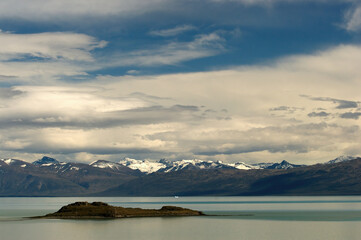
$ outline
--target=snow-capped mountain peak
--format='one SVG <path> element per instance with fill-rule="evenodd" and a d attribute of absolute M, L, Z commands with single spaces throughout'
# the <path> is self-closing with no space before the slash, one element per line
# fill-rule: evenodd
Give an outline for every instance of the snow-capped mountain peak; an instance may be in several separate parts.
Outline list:
<path fill-rule="evenodd" d="M 167 162 L 167 166 L 165 169 L 161 169 L 160 171 L 165 172 L 169 172 L 182 170 L 189 169 L 217 169 L 236 168 L 230 164 L 226 164 L 221 161 L 214 161 L 204 160 L 194 159 L 192 160 L 186 160 L 172 161 L 174 162 L 169 161 Z"/>
<path fill-rule="evenodd" d="M 349 161 L 357 158 L 358 157 L 350 156 L 340 156 L 336 158 L 325 163 L 328 164 L 332 164 L 342 162 Z"/>
<path fill-rule="evenodd" d="M 278 169 L 287 169 L 294 168 L 294 164 L 292 164 L 290 163 L 285 160 L 284 160 L 280 163 L 276 163 L 272 165 L 269 167 L 267 168 Z"/>
<path fill-rule="evenodd" d="M 123 165 L 134 170 L 138 170 L 144 173 L 150 174 L 151 173 L 159 171 L 159 170 L 167 167 L 167 165 L 166 164 L 159 161 L 160 162 L 154 162 L 146 160 L 138 160 L 129 158 L 125 158 L 125 159 L 120 161 L 119 164 Z"/>
<path fill-rule="evenodd" d="M 32 164 L 40 166 L 49 166 L 59 164 L 60 162 L 55 159 L 50 157 L 44 156 L 44 157 L 38 160 L 33 162 Z"/>
<path fill-rule="evenodd" d="M 261 163 L 256 165 L 260 168 L 258 169 L 288 169 L 300 167 L 307 166 L 305 165 L 300 165 L 289 163 L 288 161 L 284 160 L 282 162 L 278 163 Z"/>
<path fill-rule="evenodd" d="M 269 163 L 251 164 L 247 164 L 243 162 L 231 163 L 224 163 L 221 161 L 216 161 L 193 159 L 186 159 L 175 161 L 171 161 L 163 159 L 158 161 L 138 160 L 127 158 L 118 163 L 132 169 L 137 170 L 149 174 L 155 172 L 171 172 L 183 170 L 200 169 L 238 169 L 242 170 L 261 169 L 286 169 L 303 166 L 304 165 L 298 165 L 292 164 L 286 161 L 282 161 L 281 163 Z"/>
<path fill-rule="evenodd" d="M 233 167 L 237 169 L 245 170 L 256 169 L 260 169 L 260 167 L 256 165 L 253 165 L 247 164 L 243 162 L 235 162 L 237 163 L 228 164 L 226 165 Z"/>
<path fill-rule="evenodd" d="M 98 160 L 93 162 L 88 165 L 83 163 L 60 162 L 53 158 L 44 156 L 44 157 L 32 163 L 33 164 L 27 162 L 11 158 L 5 159 L 0 159 L 0 167 L 8 166 L 25 168 L 28 167 L 35 167 L 43 169 L 47 171 L 55 171 L 58 173 L 65 173 L 69 171 L 88 171 L 87 167 L 91 167 L 118 172 L 134 170 L 137 170 L 143 173 L 149 174 L 157 172 L 161 173 L 163 172 L 168 173 L 183 170 L 197 170 L 220 169 L 238 169 L 242 170 L 263 169 L 287 169 L 306 166 L 304 165 L 300 165 L 292 164 L 284 160 L 278 163 L 266 163 L 248 164 L 243 162 L 229 163 L 218 161 L 191 159 L 186 159 L 174 161 L 163 159 L 157 161 L 145 160 L 139 160 L 128 158 L 123 159 L 119 163 L 103 160 Z M 341 156 L 325 163 L 326 164 L 332 164 L 352 160 L 358 158 L 351 156 Z"/>
<path fill-rule="evenodd" d="M 16 161 L 14 160 L 10 158 L 11 159 L 2 159 L 3 161 L 4 162 L 8 165 L 10 165 Z"/>
<path fill-rule="evenodd" d="M 202 169 L 206 168 L 204 164 L 202 166 L 202 162 L 199 160 L 181 160 L 179 161 L 169 162 L 168 166 L 162 171 L 167 172 L 177 171 L 188 168 L 197 166 L 197 163 L 200 169 Z"/>
<path fill-rule="evenodd" d="M 1 159 L 1 161 L 10 166 L 20 166 L 20 165 L 24 167 L 25 167 L 30 163 L 28 163 L 24 161 L 10 158 L 6 159 Z"/>
<path fill-rule="evenodd" d="M 104 160 L 99 160 L 95 161 L 89 164 L 90 166 L 100 168 L 107 168 L 115 170 L 119 170 L 120 169 L 122 165 L 117 163 Z"/>

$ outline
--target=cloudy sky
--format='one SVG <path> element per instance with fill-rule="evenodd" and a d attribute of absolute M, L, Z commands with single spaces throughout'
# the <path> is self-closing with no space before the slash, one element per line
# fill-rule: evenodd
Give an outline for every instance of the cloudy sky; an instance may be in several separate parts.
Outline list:
<path fill-rule="evenodd" d="M 135 0 L 61 0 L 1 0 L 0 8 L 0 158 L 12 157 L 32 161 L 46 155 L 62 160 L 88 162 L 99 159 L 118 161 L 125 157 L 156 160 L 163 158 L 172 160 L 197 158 L 230 162 L 244 161 L 249 163 L 279 161 L 285 159 L 291 162 L 309 164 L 326 161 L 341 155 L 361 155 L 361 2 L 354 0 Z"/>

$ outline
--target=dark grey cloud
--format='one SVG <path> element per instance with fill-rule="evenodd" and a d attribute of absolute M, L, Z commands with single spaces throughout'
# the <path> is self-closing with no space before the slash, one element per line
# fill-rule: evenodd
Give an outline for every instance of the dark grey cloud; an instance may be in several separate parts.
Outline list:
<path fill-rule="evenodd" d="M 129 96 L 138 98 L 142 99 L 155 100 L 170 100 L 173 98 L 168 98 L 167 96 L 167 98 L 156 96 L 150 95 L 140 92 L 134 92 L 129 95 Z"/>
<path fill-rule="evenodd" d="M 238 154 L 255 152 L 268 151 L 272 153 L 285 152 L 289 152 L 304 153 L 308 152 L 308 146 L 305 144 L 300 143 L 298 144 L 275 145 L 269 144 L 264 145 L 244 146 L 240 146 L 232 147 L 232 148 L 219 151 L 215 150 L 206 150 L 204 151 L 196 149 L 193 149 L 193 153 L 197 155 L 204 155 L 208 156 L 221 155 L 227 155 Z"/>
<path fill-rule="evenodd" d="M 215 113 L 218 112 L 212 109 L 208 109 L 203 112 L 208 113 Z"/>
<path fill-rule="evenodd" d="M 219 110 L 212 109 L 208 108 L 210 109 L 205 109 L 202 115 L 205 118 L 213 118 L 221 121 L 226 120 L 226 121 L 231 120 L 232 120 L 232 118 L 229 114 L 227 109 L 223 109 Z"/>
<path fill-rule="evenodd" d="M 327 146 L 333 145 L 336 141 L 347 142 L 354 142 L 358 138 L 359 126 L 354 126 L 346 127 L 335 124 L 328 124 L 324 122 L 315 124 L 296 124 L 283 127 L 276 127 L 254 128 L 246 131 L 228 130 L 218 130 L 202 135 L 197 134 L 198 138 L 194 138 L 186 133 L 176 132 L 164 132 L 146 136 L 151 140 L 158 140 L 176 142 L 185 149 L 189 149 L 189 152 L 195 155 L 211 156 L 240 154 L 266 151 L 272 153 L 283 153 L 287 152 L 300 153 L 305 153 Z"/>
<path fill-rule="evenodd" d="M 269 109 L 269 111 L 282 111 L 290 113 L 294 113 L 296 111 L 300 110 L 304 110 L 304 108 L 293 107 L 285 106 L 280 106 L 273 108 Z"/>
<path fill-rule="evenodd" d="M 203 144 L 197 144 L 201 147 L 192 148 L 192 152 L 197 155 L 204 155 L 208 156 L 221 155 L 227 155 L 247 153 L 266 151 L 273 153 L 282 153 L 286 152 L 305 153 L 320 146 L 322 143 L 310 139 L 316 132 L 321 135 L 325 135 L 324 130 L 330 128 L 338 128 L 338 126 L 334 126 L 323 123 L 317 124 L 305 124 L 293 125 L 285 127 L 277 127 L 255 128 L 244 132 L 236 131 L 229 132 L 225 135 L 232 136 L 232 138 L 226 137 L 229 139 L 223 139 L 224 143 L 231 140 L 234 143 L 229 147 L 217 147 L 221 145 L 218 141 L 218 146 L 213 143 Z M 238 138 L 243 140 L 234 141 Z M 296 138 L 293 136 L 299 136 Z M 219 142 L 222 138 L 221 136 Z"/>
<path fill-rule="evenodd" d="M 199 111 L 199 107 L 198 106 L 186 105 L 175 105 L 169 109 L 176 110 L 185 110 L 195 112 Z"/>
<path fill-rule="evenodd" d="M 277 107 L 269 109 L 271 111 L 287 111 L 291 108 L 290 107 L 284 106 L 281 106 Z"/>
<path fill-rule="evenodd" d="M 321 112 L 312 112 L 308 114 L 308 117 L 326 117 L 330 115 L 331 114 L 324 111 Z"/>
<path fill-rule="evenodd" d="M 158 106 L 139 108 L 128 110 L 99 113 L 91 113 L 91 115 L 83 116 L 67 117 L 60 114 L 62 113 L 46 114 L 33 114 L 25 113 L 27 114 L 17 113 L 12 115 L 0 116 L 0 127 L 13 128 L 11 127 L 20 128 L 27 128 L 31 127 L 36 128 L 59 127 L 63 128 L 66 127 L 86 129 L 97 128 L 107 128 L 120 126 L 124 126 L 148 124 L 154 124 L 166 122 L 179 122 L 195 120 L 202 118 L 199 106 L 185 105 L 175 105 L 168 107 L 158 105 Z"/>
<path fill-rule="evenodd" d="M 11 88 L 0 88 L 0 99 L 9 99 L 22 94 L 24 92 L 17 90 L 15 90 Z"/>
<path fill-rule="evenodd" d="M 17 77 L 15 76 L 4 75 L 0 75 L 0 81 L 5 81 L 3 82 L 9 81 L 13 81 L 17 79 Z"/>
<path fill-rule="evenodd" d="M 301 97 L 305 97 L 309 99 L 314 101 L 318 101 L 331 102 L 337 104 L 337 109 L 341 109 L 356 108 L 358 107 L 359 102 L 346 100 L 333 98 L 327 97 L 312 97 L 305 95 L 300 95 Z"/>
<path fill-rule="evenodd" d="M 348 112 L 341 114 L 340 117 L 346 119 L 353 119 L 358 120 L 361 115 L 361 112 Z"/>
<path fill-rule="evenodd" d="M 357 141 L 359 134 L 359 129 L 357 126 L 345 127 L 335 124 L 320 123 L 316 124 L 298 124 L 280 127 L 276 127 L 254 128 L 246 131 L 232 130 L 197 131 L 197 125 L 187 131 L 177 131 L 161 132 L 145 136 L 139 135 L 144 141 L 153 140 L 160 140 L 165 143 L 176 143 L 177 148 L 159 147 L 150 145 L 144 146 L 140 143 L 139 147 L 116 146 L 115 144 L 103 142 L 100 145 L 98 139 L 94 139 L 95 144 L 81 145 L 70 145 L 65 142 L 59 142 L 49 139 L 44 134 L 39 136 L 29 133 L 25 138 L 20 132 L 14 132 L 10 129 L 4 129 L 0 131 L 0 136 L 4 137 L 0 140 L 1 151 L 9 151 L 21 153 L 46 154 L 64 154 L 68 155 L 82 153 L 86 153 L 100 155 L 114 155 L 142 159 L 149 158 L 158 159 L 164 157 L 175 159 L 181 156 L 194 156 L 215 157 L 218 155 L 229 155 L 247 153 L 265 152 L 274 153 L 307 153 L 323 147 L 329 147 L 336 143 L 340 142 L 344 143 Z M 89 139 L 90 142 L 94 141 Z"/>
<path fill-rule="evenodd" d="M 83 152 L 91 154 L 97 154 L 101 155 L 108 154 L 157 154 L 162 152 L 147 148 L 127 148 L 105 147 L 87 147 L 81 148 L 75 147 L 69 148 L 58 146 L 50 146 L 43 142 L 38 144 L 33 144 L 29 146 L 22 148 L 17 149 L 13 148 L 9 149 L 4 148 L 1 150 L 10 151 L 14 151 L 22 153 L 46 154 L 68 154 L 83 153 Z"/>

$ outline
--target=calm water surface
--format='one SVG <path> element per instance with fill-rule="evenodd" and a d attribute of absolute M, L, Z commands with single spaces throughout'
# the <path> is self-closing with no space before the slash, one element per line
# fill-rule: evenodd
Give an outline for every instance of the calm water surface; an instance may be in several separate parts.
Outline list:
<path fill-rule="evenodd" d="M 66 239 L 87 240 L 97 239 L 106 240 L 114 239 L 141 240 L 172 239 L 176 240 L 185 239 L 235 239 L 256 240 L 267 239 L 274 240 L 323 239 L 331 240 L 338 239 L 346 240 L 361 239 L 361 197 L 205 197 L 153 198 L 144 197 L 140 198 L 126 198 L 119 197 L 115 198 L 0 198 L 0 240 L 55 240 Z M 164 205 L 173 205 L 196 209 L 215 216 L 199 217 L 155 218 L 143 218 L 104 220 L 28 220 L 23 217 L 42 215 L 56 211 L 62 206 L 77 201 L 102 201 L 117 206 L 151 208 L 159 208 Z"/>

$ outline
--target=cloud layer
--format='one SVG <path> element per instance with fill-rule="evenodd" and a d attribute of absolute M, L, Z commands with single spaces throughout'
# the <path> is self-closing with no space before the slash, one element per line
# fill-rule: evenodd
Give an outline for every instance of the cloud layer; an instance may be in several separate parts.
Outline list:
<path fill-rule="evenodd" d="M 154 30 L 148 33 L 151 35 L 165 37 L 170 37 L 178 35 L 183 33 L 189 31 L 196 29 L 196 27 L 191 25 L 181 25 L 170 29 L 156 30 Z"/>
<path fill-rule="evenodd" d="M 361 154 L 357 144 L 360 140 L 359 103 L 359 91 L 361 83 L 357 80 L 361 73 L 357 63 L 361 61 L 361 51 L 359 46 L 352 45 L 333 48 L 310 55 L 294 56 L 281 59 L 274 64 L 266 66 L 236 67 L 231 69 L 205 72 L 153 76 L 123 77 L 99 76 L 98 80 L 91 83 L 80 83 L 67 86 L 21 86 L 1 89 L 0 123 L 3 127 L 0 131 L 0 144 L 3 152 L 25 154 L 63 154 L 75 158 L 80 154 L 88 154 L 110 158 L 118 158 L 128 156 L 139 158 L 198 158 L 231 161 L 241 160 L 252 161 L 277 160 L 291 157 L 294 162 L 310 163 L 343 154 Z M 323 89 L 321 96 L 319 89 Z"/>
<path fill-rule="evenodd" d="M 351 31 L 356 32 L 361 30 L 361 5 L 357 5 L 349 10 L 348 10 L 345 16 L 345 28 L 349 31 Z"/>
<path fill-rule="evenodd" d="M 361 154 L 360 135 L 361 99 L 359 95 L 361 70 L 361 46 L 358 41 L 361 19 L 359 2 L 350 0 L 315 1 L 267 0 L 216 0 L 194 1 L 155 0 L 115 1 L 86 0 L 72 1 L 19 0 L 13 1 L 4 0 L 0 4 L 1 28 L 8 30 L 0 33 L 0 156 L 33 159 L 45 154 L 68 160 L 90 161 L 97 158 L 117 160 L 124 157 L 159 159 L 197 158 L 229 161 L 266 162 L 286 159 L 298 163 L 312 163 L 328 160 L 342 154 L 355 155 Z"/>
<path fill-rule="evenodd" d="M 63 32 L 52 32 L 32 34 L 20 34 L 5 32 L 0 32 L 0 70 L 3 76 L 0 81 L 10 82 L 14 81 L 49 80 L 56 78 L 60 76 L 66 76 L 87 75 L 86 70 L 90 67 L 82 64 L 89 64 L 95 61 L 90 52 L 97 48 L 102 48 L 106 46 L 106 42 L 98 40 L 88 35 L 82 34 Z"/>
<path fill-rule="evenodd" d="M 151 49 L 147 49 L 143 50 L 133 51 L 121 54 L 116 61 L 112 61 L 109 65 L 122 66 L 146 66 L 169 65 L 179 64 L 179 63 L 195 59 L 203 58 L 216 55 L 220 53 L 225 50 L 223 44 L 225 40 L 220 34 L 213 32 L 215 33 L 197 35 L 193 41 L 187 42 L 181 42 L 175 41 L 162 46 L 156 47 Z"/>
<path fill-rule="evenodd" d="M 0 32 L 0 55 L 2 61 L 7 61 L 23 59 L 30 57 L 44 59 L 65 59 L 75 61 L 93 61 L 93 59 L 89 52 L 97 48 L 101 48 L 106 45 L 106 41 L 99 41 L 92 37 L 82 34 L 58 32 L 33 34 L 17 34 L 6 32 Z"/>

